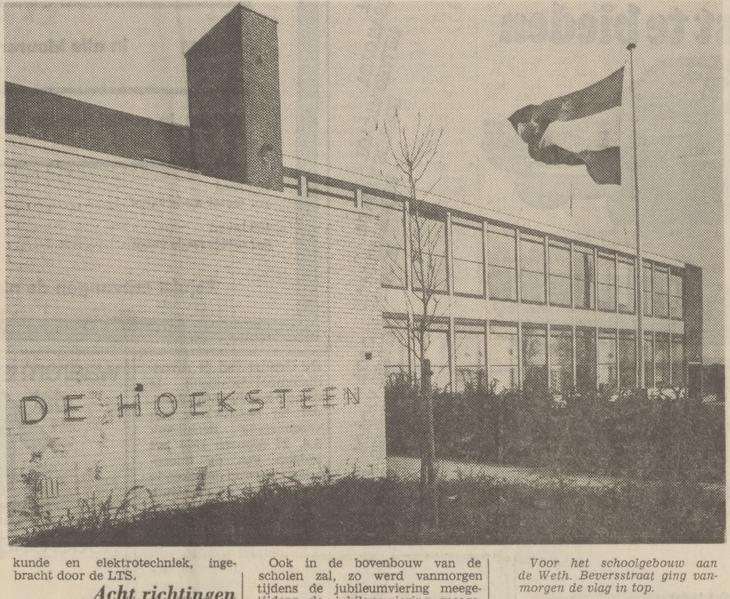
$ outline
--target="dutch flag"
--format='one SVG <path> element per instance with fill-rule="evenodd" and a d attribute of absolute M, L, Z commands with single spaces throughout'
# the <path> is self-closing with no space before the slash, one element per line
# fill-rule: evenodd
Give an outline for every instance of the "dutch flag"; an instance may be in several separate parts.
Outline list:
<path fill-rule="evenodd" d="M 528 144 L 529 155 L 535 160 L 549 164 L 586 165 L 589 176 L 598 184 L 621 184 L 620 141 L 621 109 L 624 67 L 590 86 L 570 94 L 546 101 L 539 105 L 528 105 L 514 112 L 508 119 L 522 139 Z"/>

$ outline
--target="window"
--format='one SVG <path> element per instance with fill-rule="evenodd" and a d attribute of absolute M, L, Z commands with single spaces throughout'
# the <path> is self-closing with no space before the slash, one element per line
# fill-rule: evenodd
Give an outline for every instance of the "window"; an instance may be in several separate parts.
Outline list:
<path fill-rule="evenodd" d="M 386 385 L 392 384 L 406 383 L 409 378 L 408 342 L 407 325 L 405 320 L 386 319 L 384 323 L 383 334 L 383 361 L 385 373 L 385 381 Z"/>
<path fill-rule="evenodd" d="M 642 282 L 644 314 L 646 316 L 653 316 L 653 271 L 651 263 L 644 262 L 642 278 Z"/>
<path fill-rule="evenodd" d="M 550 333 L 550 344 L 549 348 L 550 362 L 550 388 L 551 392 L 564 394 L 570 392 L 573 388 L 573 348 L 572 329 L 568 327 L 552 326 Z"/>
<path fill-rule="evenodd" d="M 597 381 L 600 389 L 606 390 L 615 388 L 617 384 L 616 360 L 617 356 L 616 349 L 616 332 L 612 330 L 599 330 L 598 334 L 597 355 L 598 364 Z"/>
<path fill-rule="evenodd" d="M 570 250 L 567 244 L 551 241 L 549 248 L 550 282 L 550 303 L 554 305 L 565 306 L 570 306 L 571 300 L 571 293 Z"/>
<path fill-rule="evenodd" d="M 655 265 L 654 270 L 654 316 L 661 318 L 667 318 L 669 315 L 669 277 L 668 268 L 663 266 Z"/>
<path fill-rule="evenodd" d="M 683 279 L 682 272 L 677 269 L 672 269 L 670 275 L 670 316 L 674 319 L 683 319 Z"/>
<path fill-rule="evenodd" d="M 654 341 L 652 332 L 644 332 L 644 367 L 645 387 L 650 388 L 654 387 Z"/>
<path fill-rule="evenodd" d="M 483 237 L 481 228 L 477 229 L 455 224 L 452 224 L 453 265 L 454 273 L 454 292 L 460 294 L 474 295 L 484 297 L 484 260 Z"/>
<path fill-rule="evenodd" d="M 580 327 L 576 329 L 576 387 L 578 391 L 583 393 L 596 390 L 596 356 L 595 329 Z"/>
<path fill-rule="evenodd" d="M 588 309 L 594 309 L 595 305 L 594 290 L 594 259 L 593 250 L 585 247 L 575 246 L 574 251 L 573 269 L 575 306 Z"/>
<path fill-rule="evenodd" d="M 684 385 L 685 377 L 684 372 L 685 368 L 684 353 L 684 340 L 683 335 L 674 334 L 671 339 L 672 382 L 673 386 L 680 386 Z"/>
<path fill-rule="evenodd" d="M 381 266 L 381 281 L 384 286 L 401 288 L 405 288 L 405 251 L 404 214 L 402 209 L 389 208 L 381 205 L 369 205 L 375 208 L 380 217 L 380 244 L 383 252 Z"/>
<path fill-rule="evenodd" d="M 619 362 L 620 388 L 636 388 L 636 336 L 634 331 L 626 330 L 622 330 L 619 334 Z"/>
<path fill-rule="evenodd" d="M 547 368 L 547 346 L 546 327 L 539 325 L 523 325 L 522 332 L 523 366 L 523 388 L 526 394 L 538 392 L 543 392 L 548 389 Z"/>
<path fill-rule="evenodd" d="M 615 260 L 614 255 L 602 252 L 598 254 L 597 275 L 598 291 L 597 289 L 598 299 L 598 309 L 605 311 L 615 311 L 616 307 L 615 270 Z"/>
<path fill-rule="evenodd" d="M 521 281 L 520 294 L 521 302 L 545 303 L 545 248 L 543 238 L 527 234 L 520 234 L 520 260 L 521 272 L 520 277 Z"/>
<path fill-rule="evenodd" d="M 516 255 L 515 234 L 514 230 L 507 229 L 490 224 L 487 236 L 489 290 L 491 299 L 512 300 L 517 300 L 516 273 Z"/>
<path fill-rule="evenodd" d="M 490 326 L 489 361 L 489 370 L 490 382 L 496 382 L 495 390 L 516 389 L 518 385 L 518 342 L 517 325 L 506 323 L 493 323 Z"/>
<path fill-rule="evenodd" d="M 426 333 L 426 346 L 425 357 L 430 360 L 432 375 L 432 387 L 435 389 L 447 389 L 450 385 L 449 344 L 448 323 L 433 323 Z"/>
<path fill-rule="evenodd" d="M 671 382 L 669 369 L 670 367 L 670 338 L 668 333 L 656 333 L 655 340 L 656 386 L 659 387 L 669 386 Z"/>
<path fill-rule="evenodd" d="M 633 314 L 635 311 L 635 300 L 636 292 L 635 279 L 636 275 L 635 270 L 635 265 L 633 259 L 620 257 L 618 261 L 617 281 L 618 285 L 617 291 L 618 301 L 618 310 L 623 313 Z"/>
<path fill-rule="evenodd" d="M 457 323 L 454 335 L 456 372 L 456 391 L 462 391 L 468 388 L 480 388 L 486 384 L 485 339 L 485 329 L 483 324 L 467 324 Z"/>
<path fill-rule="evenodd" d="M 425 286 L 429 289 L 440 292 L 448 292 L 448 277 L 446 253 L 446 229 L 445 222 L 434 218 L 426 217 L 422 214 L 416 215 L 412 214 L 410 223 L 412 256 L 413 288 L 421 289 Z"/>

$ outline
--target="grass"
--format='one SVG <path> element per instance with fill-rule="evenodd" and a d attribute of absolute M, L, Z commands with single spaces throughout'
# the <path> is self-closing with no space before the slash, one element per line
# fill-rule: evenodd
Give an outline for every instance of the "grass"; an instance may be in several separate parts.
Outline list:
<path fill-rule="evenodd" d="M 14 542 L 30 546 L 89 546 L 304 545 L 439 544 L 640 543 L 719 543 L 724 541 L 725 510 L 724 497 L 707 493 L 694 483 L 679 487 L 668 483 L 650 486 L 627 484 L 601 489 L 578 489 L 561 483 L 550 489 L 536 489 L 525 485 L 509 484 L 486 478 L 469 478 L 439 483 L 440 529 L 422 535 L 417 527 L 418 483 L 389 478 L 372 481 L 351 476 L 335 481 L 326 481 L 304 486 L 266 483 L 259 491 L 236 498 L 182 509 L 148 512 L 132 521 L 88 519 L 79 524 L 40 530 Z"/>

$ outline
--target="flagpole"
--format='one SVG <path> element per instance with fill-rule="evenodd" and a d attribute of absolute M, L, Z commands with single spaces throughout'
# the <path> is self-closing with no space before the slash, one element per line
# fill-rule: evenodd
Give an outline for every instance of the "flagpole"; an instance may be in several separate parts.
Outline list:
<path fill-rule="evenodd" d="M 636 254 L 637 258 L 636 265 L 637 307 L 637 346 L 638 368 L 638 388 L 645 389 L 645 382 L 643 324 L 643 265 L 640 240 L 640 214 L 638 168 L 637 139 L 634 74 L 633 63 L 633 51 L 636 47 L 636 43 L 631 43 L 626 47 L 629 53 L 630 69 L 630 80 L 632 115 L 633 149 L 635 209 Z"/>

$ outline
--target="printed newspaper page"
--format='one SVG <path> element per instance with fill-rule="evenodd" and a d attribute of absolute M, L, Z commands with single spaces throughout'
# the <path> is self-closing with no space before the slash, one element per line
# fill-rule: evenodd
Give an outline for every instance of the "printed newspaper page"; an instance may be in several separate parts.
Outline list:
<path fill-rule="evenodd" d="M 589 0 L 253 2 L 4 2 L 3 223 L 4 388 L 0 564 L 3 598 L 106 599 L 565 599 L 578 597 L 729 598 L 726 516 L 724 109 L 723 3 Z"/>

